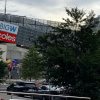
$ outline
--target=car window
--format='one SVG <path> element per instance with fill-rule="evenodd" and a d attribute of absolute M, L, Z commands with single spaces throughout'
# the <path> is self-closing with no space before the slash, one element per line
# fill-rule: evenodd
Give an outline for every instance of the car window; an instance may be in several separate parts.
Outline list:
<path fill-rule="evenodd" d="M 41 86 L 37 88 L 39 89 L 40 90 L 41 90 Z"/>
<path fill-rule="evenodd" d="M 15 82 L 13 85 L 16 86 L 19 84 Z"/>
<path fill-rule="evenodd" d="M 37 86 L 33 83 L 25 83 L 25 86 L 28 87 L 35 87 Z"/>
<path fill-rule="evenodd" d="M 19 86 L 25 86 L 25 84 L 21 82 L 20 81 Z"/>
<path fill-rule="evenodd" d="M 41 89 L 44 90 L 48 90 L 48 88 L 44 86 L 42 86 Z"/>

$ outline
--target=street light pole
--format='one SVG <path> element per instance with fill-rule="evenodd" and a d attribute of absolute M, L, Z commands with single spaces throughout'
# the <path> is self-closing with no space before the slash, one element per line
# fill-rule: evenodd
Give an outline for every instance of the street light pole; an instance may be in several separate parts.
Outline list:
<path fill-rule="evenodd" d="M 4 11 L 5 11 L 4 13 L 6 14 L 6 9 L 7 0 L 5 0 L 5 7 Z"/>

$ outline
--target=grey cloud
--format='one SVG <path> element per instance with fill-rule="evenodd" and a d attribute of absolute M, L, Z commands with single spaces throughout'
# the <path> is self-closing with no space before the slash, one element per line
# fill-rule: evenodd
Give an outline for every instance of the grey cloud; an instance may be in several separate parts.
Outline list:
<path fill-rule="evenodd" d="M 7 0 L 7 7 L 8 9 L 6 10 L 10 10 L 8 12 L 24 15 L 29 16 L 34 16 L 40 18 L 46 18 L 47 20 L 48 16 L 50 18 L 54 18 L 55 16 L 55 20 L 57 18 L 61 18 L 62 20 L 62 16 L 63 18 L 65 13 L 66 15 L 65 9 L 63 8 L 68 7 L 68 8 L 73 7 L 84 8 L 86 10 L 91 10 L 92 8 L 96 10 L 97 13 L 99 11 L 97 7 L 96 9 L 92 7 L 96 5 L 93 4 L 97 2 L 97 5 L 99 5 L 99 0 Z M 1 0 L 3 3 L 4 6 L 4 0 L 3 1 Z"/>
<path fill-rule="evenodd" d="M 70 1 L 66 3 L 71 6 L 75 6 L 78 7 L 76 6 L 80 7 L 78 6 L 83 6 L 83 7 L 87 5 L 89 5 L 98 1 L 99 0 L 70 0 Z"/>
<path fill-rule="evenodd" d="M 10 10 L 7 12 L 19 12 L 19 10 Z"/>
<path fill-rule="evenodd" d="M 11 1 L 16 3 L 23 4 L 30 7 L 34 7 L 31 9 L 34 9 L 38 11 L 40 11 L 40 13 L 50 13 L 48 14 L 53 13 L 55 13 L 60 11 L 60 9 L 63 9 L 65 4 L 65 2 L 64 4 L 65 0 L 10 0 L 7 2 Z"/>
<path fill-rule="evenodd" d="M 49 7 L 50 6 L 54 6 L 58 4 L 57 0 L 9 0 L 11 1 L 21 3 L 27 5 L 31 5 L 32 6 L 33 4 L 33 8 L 35 6 L 41 7 L 39 6 L 45 6 L 43 7 L 48 6 Z"/>

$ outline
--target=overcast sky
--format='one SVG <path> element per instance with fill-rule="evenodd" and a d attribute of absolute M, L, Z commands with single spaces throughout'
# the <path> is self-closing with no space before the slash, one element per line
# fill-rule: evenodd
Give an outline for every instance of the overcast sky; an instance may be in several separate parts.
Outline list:
<path fill-rule="evenodd" d="M 58 21 L 62 21 L 62 18 L 66 18 L 67 16 L 66 17 L 65 7 L 71 8 L 74 7 L 78 7 L 78 8 L 86 10 L 88 12 L 92 10 L 94 10 L 94 12 L 96 15 L 96 16 L 100 15 L 100 0 L 7 0 L 7 2 L 6 7 L 7 11 L 6 13 L 17 15 L 24 16 L 32 18 L 44 19 L 49 20 Z M 5 4 L 5 0 L 0 0 L 0 13 L 4 13 Z"/>

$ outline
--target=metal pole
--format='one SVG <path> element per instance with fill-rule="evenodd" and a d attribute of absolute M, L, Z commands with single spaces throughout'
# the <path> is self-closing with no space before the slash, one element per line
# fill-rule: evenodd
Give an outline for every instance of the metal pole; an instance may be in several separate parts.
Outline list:
<path fill-rule="evenodd" d="M 11 100 L 13 95 L 14 94 L 11 94 Z"/>
<path fill-rule="evenodd" d="M 7 0 L 5 0 L 5 12 L 4 12 L 6 15 L 6 8 Z"/>
<path fill-rule="evenodd" d="M 51 100 L 53 100 L 53 96 L 52 95 Z"/>

